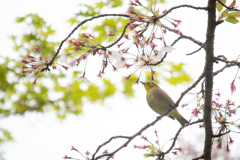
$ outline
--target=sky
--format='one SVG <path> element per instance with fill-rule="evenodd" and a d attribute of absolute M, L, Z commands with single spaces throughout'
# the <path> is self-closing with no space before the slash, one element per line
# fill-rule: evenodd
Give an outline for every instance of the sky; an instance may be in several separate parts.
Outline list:
<path fill-rule="evenodd" d="M 83 153 L 87 151 L 93 153 L 99 144 L 101 144 L 107 140 L 112 136 L 119 135 L 125 135 L 129 136 L 135 133 L 148 123 L 152 122 L 156 118 L 157 114 L 147 107 L 147 103 L 145 99 L 145 91 L 142 85 L 134 86 L 136 93 L 135 98 L 129 99 L 118 93 L 104 102 L 103 106 L 97 103 L 92 104 L 87 101 L 84 105 L 82 115 L 76 116 L 70 115 L 62 122 L 58 120 L 53 112 L 41 114 L 37 113 L 29 113 L 24 116 L 12 116 L 6 119 L 0 120 L 0 125 L 10 131 L 16 141 L 4 144 L 3 148 L 6 160 L 24 159 L 25 160 L 60 160 L 65 154 L 81 158 L 81 156 L 69 150 L 73 146 Z M 11 49 L 12 45 L 9 39 L 9 35 L 22 33 L 22 28 L 17 26 L 14 22 L 16 17 L 25 15 L 29 13 L 36 13 L 43 17 L 49 24 L 52 24 L 54 29 L 57 29 L 56 39 L 60 41 L 68 35 L 72 27 L 65 22 L 79 10 L 78 4 L 83 1 L 67 0 L 69 1 L 57 0 L 44 0 L 40 1 L 32 0 L 9 0 L 0 2 L 0 54 L 14 56 L 15 52 Z M 215 51 L 216 55 L 226 54 L 229 58 L 234 60 L 239 55 L 240 51 L 238 38 L 240 34 L 238 31 L 239 25 L 233 25 L 225 23 L 217 28 L 216 33 Z M 199 48 L 188 41 L 184 41 L 175 46 L 177 53 L 169 55 L 168 58 L 176 62 L 180 59 L 187 62 L 186 70 L 196 79 L 201 72 L 204 65 L 203 61 L 204 57 L 202 51 L 192 56 L 182 56 Z M 206 16 L 201 16 L 197 14 L 191 14 L 190 10 L 185 13 L 183 9 L 176 12 L 176 16 L 183 20 L 181 31 L 195 37 L 199 37 L 200 41 L 205 39 Z M 172 138 L 180 126 L 177 121 L 174 121 L 168 118 L 164 118 L 142 134 L 147 135 L 153 135 L 154 129 L 158 130 L 160 136 L 160 140 L 164 143 L 168 139 Z M 214 91 L 222 93 L 223 98 L 238 99 L 240 92 L 238 91 L 233 95 L 231 95 L 229 85 L 233 79 L 237 69 L 233 68 L 228 70 L 225 74 L 220 74 L 216 79 Z M 139 136 L 136 140 L 131 143 L 127 149 L 124 149 L 115 155 L 115 159 L 143 159 L 143 152 L 132 148 L 134 144 L 142 146 L 143 142 Z M 203 136 L 203 131 L 197 127 L 188 127 L 182 131 L 182 139 L 187 138 L 192 138 L 193 145 L 197 138 Z M 181 93 L 188 85 L 173 87 L 162 81 L 162 88 L 167 91 L 176 102 Z M 185 118 L 189 119 L 191 115 L 191 110 L 183 109 L 179 107 L 179 111 Z M 107 76 L 115 83 L 120 83 L 119 78 L 123 72 L 120 72 L 116 77 L 111 75 Z M 104 148 L 110 150 L 122 142 L 117 140 L 115 145 L 111 145 Z M 239 137 L 237 141 L 234 145 L 235 149 L 240 147 Z M 194 1 L 196 5 L 204 6 L 204 2 Z M 166 5 L 177 5 L 178 1 L 172 1 Z M 231 153 L 234 157 L 237 155 L 233 148 Z M 187 102 L 190 98 L 183 99 L 183 102 Z M 238 89 L 240 85 L 238 80 L 236 84 Z M 94 79 L 94 75 L 90 75 L 90 79 Z M 194 130 L 198 132 L 190 134 Z M 219 68 L 216 65 L 215 69 Z"/>

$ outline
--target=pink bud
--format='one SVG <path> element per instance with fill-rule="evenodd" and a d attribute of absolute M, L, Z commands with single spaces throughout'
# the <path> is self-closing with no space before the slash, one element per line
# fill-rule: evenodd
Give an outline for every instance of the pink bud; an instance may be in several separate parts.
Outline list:
<path fill-rule="evenodd" d="M 235 80 L 233 80 L 230 87 L 231 91 L 231 93 L 232 95 L 235 91 L 236 93 L 236 87 L 234 83 Z"/>

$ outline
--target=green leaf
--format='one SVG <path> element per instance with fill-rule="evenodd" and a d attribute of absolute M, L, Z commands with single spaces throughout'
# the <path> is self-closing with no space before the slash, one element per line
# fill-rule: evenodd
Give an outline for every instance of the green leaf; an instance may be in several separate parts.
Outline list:
<path fill-rule="evenodd" d="M 10 132 L 6 130 L 3 130 L 3 134 L 7 142 L 8 141 L 13 141 L 13 137 L 12 137 Z"/>
<path fill-rule="evenodd" d="M 192 80 L 192 78 L 187 74 L 183 68 L 184 64 L 185 63 L 173 63 L 169 62 L 168 64 L 170 68 L 169 70 L 168 68 L 168 73 L 170 73 L 170 77 L 168 76 L 169 77 L 164 77 L 170 84 L 175 85 L 184 83 L 189 82 L 193 81 Z"/>
<path fill-rule="evenodd" d="M 26 17 L 18 17 L 16 20 L 17 23 L 21 23 L 21 22 L 25 21 Z"/>
<path fill-rule="evenodd" d="M 231 17 L 240 18 L 240 11 L 232 11 L 234 12 L 226 13 L 225 16 L 227 17 Z"/>
<path fill-rule="evenodd" d="M 123 77 L 123 81 L 122 79 L 124 87 L 123 93 L 128 97 L 133 97 L 134 95 L 134 91 L 132 87 L 134 83 L 137 79 L 138 78 L 134 75 L 132 75 L 127 82 Z"/>
<path fill-rule="evenodd" d="M 220 17 L 222 18 L 227 17 L 227 13 L 231 10 L 228 9 L 225 9 L 222 13 L 221 11 L 221 16 Z M 233 2 L 227 7 L 231 8 L 235 6 L 236 4 L 236 0 L 231 1 Z"/>
<path fill-rule="evenodd" d="M 223 5 L 221 3 L 217 2 L 216 7 L 219 12 L 223 9 Z M 220 0 L 224 5 L 226 2 L 226 0 Z"/>
<path fill-rule="evenodd" d="M 146 158 L 150 157 L 154 157 L 158 155 L 155 153 L 147 153 L 143 155 L 145 156 L 144 157 Z"/>
<path fill-rule="evenodd" d="M 234 17 L 227 17 L 225 20 L 231 23 L 235 24 L 239 22 L 239 20 L 238 20 Z"/>
<path fill-rule="evenodd" d="M 116 89 L 115 85 L 110 82 L 110 80 L 104 79 L 103 78 L 104 83 L 106 86 L 104 90 L 104 93 L 105 97 L 113 95 L 115 93 Z"/>
<path fill-rule="evenodd" d="M 121 6 L 122 6 L 123 2 L 122 0 L 113 0 L 115 1 L 110 1 L 111 3 L 111 7 L 114 8 Z"/>
<path fill-rule="evenodd" d="M 71 24 L 70 25 L 76 24 L 74 23 L 78 23 L 78 22 L 76 18 L 71 18 L 67 21 Z"/>
<path fill-rule="evenodd" d="M 96 4 L 96 7 L 99 8 L 103 8 L 105 4 L 102 2 L 100 2 Z"/>

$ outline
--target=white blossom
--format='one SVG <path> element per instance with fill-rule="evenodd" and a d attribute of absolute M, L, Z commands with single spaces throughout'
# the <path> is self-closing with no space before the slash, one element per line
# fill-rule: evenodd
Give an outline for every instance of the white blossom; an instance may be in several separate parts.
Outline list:
<path fill-rule="evenodd" d="M 66 54 L 64 54 L 59 58 L 58 62 L 59 61 L 60 63 L 67 64 L 68 56 L 70 55 Z"/>
<path fill-rule="evenodd" d="M 165 46 L 163 47 L 159 50 L 159 54 L 167 52 L 170 53 L 174 50 L 176 49 L 171 46 Z"/>
<path fill-rule="evenodd" d="M 126 62 L 126 60 L 123 56 L 123 55 L 118 52 L 114 51 L 112 51 L 110 55 L 109 53 L 109 59 L 113 65 L 117 68 L 120 68 L 124 66 Z"/>
<path fill-rule="evenodd" d="M 89 86 L 91 83 L 85 76 L 81 76 L 76 78 L 73 80 L 80 81 L 85 81 Z"/>

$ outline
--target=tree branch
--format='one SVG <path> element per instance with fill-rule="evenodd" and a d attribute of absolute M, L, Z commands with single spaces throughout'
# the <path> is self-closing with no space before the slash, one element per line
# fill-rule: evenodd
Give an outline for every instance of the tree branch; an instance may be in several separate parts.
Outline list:
<path fill-rule="evenodd" d="M 100 146 L 99 146 L 93 155 L 92 160 L 96 160 L 104 157 L 108 157 L 107 158 L 106 160 L 108 160 L 115 154 L 123 148 L 128 146 L 127 145 L 133 140 L 133 139 L 142 134 L 142 132 L 146 130 L 148 128 L 152 126 L 158 121 L 164 117 L 166 115 L 172 110 L 175 108 L 172 108 L 165 113 L 159 116 L 152 122 L 148 124 L 141 129 L 136 133 L 134 135 L 127 137 L 129 136 L 117 136 L 115 137 L 119 138 L 117 137 L 122 138 L 124 137 L 128 139 L 127 141 L 114 151 L 110 153 L 106 154 L 101 154 L 103 155 L 98 156 L 95 158 L 96 153 L 98 152 L 100 148 L 107 144 L 112 140 L 116 138 L 112 137 L 107 141 L 105 142 Z"/>
<path fill-rule="evenodd" d="M 217 56 L 219 57 L 214 57 L 216 61 L 220 61 L 225 63 L 228 64 L 232 64 L 236 65 L 240 67 L 240 62 L 239 62 L 235 60 L 230 61 L 225 58 L 226 57 L 222 58 L 221 57 L 223 56 Z"/>
<path fill-rule="evenodd" d="M 213 79 L 213 72 L 214 52 L 214 39 L 215 35 L 216 19 L 216 1 L 214 0 L 208 0 L 208 18 L 206 38 L 207 39 L 205 47 L 206 52 L 205 69 L 204 67 L 205 77 L 205 95 L 204 100 L 205 98 L 204 109 L 204 113 L 203 117 L 205 126 L 205 138 L 203 155 L 205 160 L 211 160 L 212 140 L 213 131 L 212 128 L 212 121 L 211 117 L 212 111 L 212 99 Z"/>
<path fill-rule="evenodd" d="M 202 44 L 198 50 L 197 48 L 197 50 L 190 53 L 186 54 L 188 56 L 193 54 L 199 51 L 203 48 L 204 48 L 204 47 L 206 43 L 206 42 Z"/>
<path fill-rule="evenodd" d="M 203 122 L 203 120 L 198 120 L 196 121 L 191 123 L 185 124 L 187 125 L 183 128 L 184 127 L 179 128 L 179 129 L 174 138 L 173 141 L 172 145 L 171 145 L 167 151 L 163 153 L 164 155 L 169 153 L 173 148 L 175 145 L 177 138 L 181 131 L 183 129 L 188 126 L 198 123 Z"/>
<path fill-rule="evenodd" d="M 78 24 L 67 36 L 67 37 L 62 40 L 56 52 L 50 62 L 46 64 L 46 67 L 42 69 L 42 71 L 49 70 L 50 70 L 49 67 L 50 66 L 52 65 L 56 57 L 59 53 L 65 41 L 67 41 L 68 37 L 69 39 L 70 37 L 78 28 L 84 24 L 89 21 L 91 21 L 98 18 L 112 16 L 124 17 L 129 18 L 129 15 L 127 14 L 99 14 L 101 15 L 97 15 L 90 18 L 86 19 Z"/>
<path fill-rule="evenodd" d="M 125 26 L 123 31 L 116 41 L 115 41 L 109 45 L 103 48 L 109 48 L 113 46 L 119 42 L 124 35 L 128 26 L 132 23 L 136 22 L 135 21 L 131 21 L 129 22 L 125 25 Z"/>
<path fill-rule="evenodd" d="M 179 34 L 181 38 L 183 38 L 187 39 L 200 46 L 200 47 L 204 45 L 206 43 L 203 43 L 195 39 L 190 36 L 185 35 L 181 32 L 182 33 L 176 33 L 178 34 Z M 178 32 L 176 30 L 172 29 L 167 26 L 163 24 L 162 23 L 163 28 L 167 29 L 167 30 L 175 33 Z"/>
<path fill-rule="evenodd" d="M 229 10 L 234 11 L 240 11 L 240 10 L 237 9 L 233 7 L 229 7 L 224 4 L 219 0 L 216 1 L 218 2 L 223 6 Z"/>
<path fill-rule="evenodd" d="M 124 136 L 114 136 L 112 137 L 107 141 L 100 145 L 98 147 L 92 157 L 93 160 L 95 157 L 95 156 L 101 148 L 111 142 L 112 140 L 120 138 L 130 139 L 132 137 Z"/>
<path fill-rule="evenodd" d="M 179 8 L 185 8 L 183 7 L 190 8 L 198 10 L 203 10 L 207 11 L 209 9 L 206 7 L 197 7 L 190 5 L 181 5 L 173 7 L 166 11 L 166 13 L 157 17 L 157 18 L 161 18 L 164 17 L 172 11 Z"/>
<path fill-rule="evenodd" d="M 205 72 L 203 72 L 195 82 L 188 88 L 183 92 L 182 92 L 180 97 L 179 98 L 176 102 L 175 104 L 176 106 L 177 107 L 182 99 L 185 95 L 187 93 L 192 89 L 204 78 L 205 74 Z"/>
<path fill-rule="evenodd" d="M 217 138 L 227 134 L 231 132 L 230 130 L 224 133 L 220 133 L 216 135 L 213 134 L 212 136 L 213 138 Z"/>

